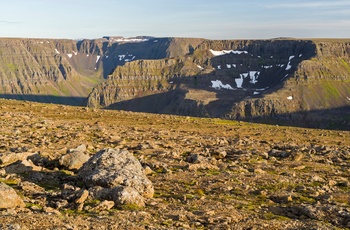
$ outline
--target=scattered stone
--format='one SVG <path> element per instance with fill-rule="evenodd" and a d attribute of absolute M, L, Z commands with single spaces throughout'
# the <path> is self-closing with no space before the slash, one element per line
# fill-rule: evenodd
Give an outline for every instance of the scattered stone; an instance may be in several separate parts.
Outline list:
<path fill-rule="evenodd" d="M 38 153 L 21 152 L 19 153 L 13 152 L 9 152 L 11 153 L 0 153 L 0 164 L 1 166 L 5 166 L 9 165 L 18 161 L 22 161 L 27 160 L 27 158 L 36 154 Z"/>
<path fill-rule="evenodd" d="M 82 165 L 90 159 L 89 155 L 86 155 L 84 152 L 80 151 L 74 151 L 62 156 L 59 161 L 59 164 L 69 169 L 70 170 L 78 169 L 82 167 Z"/>
<path fill-rule="evenodd" d="M 109 210 L 114 207 L 115 204 L 114 201 L 111 201 L 105 200 L 101 202 L 98 205 L 92 209 L 92 211 L 102 211 Z"/>
<path fill-rule="evenodd" d="M 89 192 L 87 190 L 83 189 L 82 188 L 76 196 L 75 203 L 80 204 L 84 203 L 87 199 L 89 195 Z"/>
<path fill-rule="evenodd" d="M 19 207 L 24 207 L 25 205 L 23 201 L 17 194 L 14 189 L 2 182 L 0 182 L 0 209 L 9 209 Z"/>
<path fill-rule="evenodd" d="M 43 168 L 35 165 L 31 160 L 22 160 L 24 161 L 19 161 L 15 163 L 9 165 L 5 167 L 5 169 L 6 173 L 11 174 L 18 174 L 30 172 L 35 171 L 42 171 Z"/>

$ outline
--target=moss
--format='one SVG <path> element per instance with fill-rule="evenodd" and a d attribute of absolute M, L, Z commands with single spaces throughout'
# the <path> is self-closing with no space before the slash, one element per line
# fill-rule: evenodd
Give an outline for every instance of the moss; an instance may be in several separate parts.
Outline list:
<path fill-rule="evenodd" d="M 18 181 L 14 179 L 0 179 L 0 182 L 6 183 L 4 184 L 11 186 L 19 184 L 18 183 Z"/>
<path fill-rule="evenodd" d="M 266 220 L 273 220 L 288 221 L 289 219 L 290 218 L 283 216 L 274 214 L 270 212 L 269 212 L 267 213 L 266 213 L 263 215 Z"/>
<path fill-rule="evenodd" d="M 345 60 L 341 58 L 340 59 L 340 60 L 342 64 L 346 69 L 346 70 L 350 72 L 350 67 L 349 63 Z"/>
<path fill-rule="evenodd" d="M 41 210 L 44 208 L 40 205 L 38 204 L 29 203 L 25 203 L 25 208 L 28 208 L 35 207 Z"/>
<path fill-rule="evenodd" d="M 133 204 L 127 204 L 123 205 L 120 205 L 118 208 L 122 210 L 129 211 L 135 211 L 142 210 L 143 208 L 143 207 Z"/>
<path fill-rule="evenodd" d="M 327 81 L 323 82 L 322 81 L 322 86 L 325 91 L 328 94 L 325 94 L 325 96 L 327 99 L 332 98 L 338 98 L 340 95 L 339 91 L 337 89 L 331 82 Z"/>

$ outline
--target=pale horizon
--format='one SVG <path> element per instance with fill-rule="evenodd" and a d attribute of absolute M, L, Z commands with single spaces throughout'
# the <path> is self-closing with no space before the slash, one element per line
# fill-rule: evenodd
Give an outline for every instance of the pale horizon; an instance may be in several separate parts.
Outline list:
<path fill-rule="evenodd" d="M 80 0 L 72 1 L 64 0 L 60 1 L 42 0 L 27 1 L 21 0 L 13 0 L 2 3 L 2 13 L 0 17 L 0 37 L 16 38 L 95 39 L 105 36 L 122 36 L 126 38 L 138 36 L 203 38 L 208 39 L 267 39 L 284 37 L 305 39 L 320 38 L 350 38 L 350 1 L 342 0 L 331 1 L 317 0 L 299 0 L 295 1 L 287 0 L 283 2 L 274 0 L 259 1 L 255 0 L 238 1 L 232 0 L 219 0 L 214 2 L 207 0 L 198 1 L 194 0 L 163 1 L 159 0 L 147 1 L 135 0 L 131 2 L 107 0 L 95 1 L 88 0 L 84 1 Z"/>

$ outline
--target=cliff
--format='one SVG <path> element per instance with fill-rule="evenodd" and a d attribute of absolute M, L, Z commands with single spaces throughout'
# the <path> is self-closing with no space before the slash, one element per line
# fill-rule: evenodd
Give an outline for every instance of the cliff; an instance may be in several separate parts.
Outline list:
<path fill-rule="evenodd" d="M 158 113 L 259 121 L 269 121 L 277 119 L 283 124 L 291 124 L 321 127 L 350 127 L 349 113 L 350 99 L 350 40 L 317 39 L 313 40 L 282 39 L 260 40 L 211 40 L 192 38 L 165 38 L 143 37 L 130 38 L 114 37 L 105 37 L 100 39 L 75 41 L 71 40 L 37 39 L 0 39 L 0 97 L 78 105 L 87 105 L 92 107 Z"/>
<path fill-rule="evenodd" d="M 147 60 L 131 62 L 116 68 L 114 72 L 108 76 L 106 81 L 94 89 L 88 99 L 88 105 L 106 108 L 158 113 L 165 113 L 194 116 L 217 117 L 232 119 L 268 121 L 272 119 L 278 119 L 284 123 L 327 127 L 343 125 L 350 126 L 348 119 L 349 93 L 350 60 L 349 41 L 345 40 L 277 40 L 235 41 L 204 40 L 191 47 L 185 55 L 171 56 L 157 60 Z"/>

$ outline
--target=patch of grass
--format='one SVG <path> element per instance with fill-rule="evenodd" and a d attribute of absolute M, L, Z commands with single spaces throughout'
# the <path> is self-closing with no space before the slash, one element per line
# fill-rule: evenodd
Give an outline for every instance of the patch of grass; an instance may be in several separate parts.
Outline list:
<path fill-rule="evenodd" d="M 345 60 L 341 58 L 340 59 L 340 60 L 343 66 L 349 71 L 350 71 L 350 67 L 349 63 Z"/>
<path fill-rule="evenodd" d="M 325 90 L 327 94 L 323 95 L 327 98 L 338 98 L 340 95 L 339 91 L 337 89 L 331 82 L 325 81 L 323 83 L 322 81 L 322 86 L 324 90 Z"/>
<path fill-rule="evenodd" d="M 275 220 L 286 221 L 291 220 L 288 217 L 277 215 L 270 212 L 264 214 L 264 218 L 267 220 Z"/>
<path fill-rule="evenodd" d="M 83 203 L 86 205 L 91 206 L 96 206 L 97 205 L 102 201 L 96 199 L 90 200 L 89 200 Z"/>
<path fill-rule="evenodd" d="M 300 195 L 295 199 L 301 203 L 316 203 L 316 200 L 315 199 L 311 197 L 307 197 L 302 195 Z"/>
<path fill-rule="evenodd" d="M 118 208 L 122 210 L 129 211 L 136 211 L 141 210 L 144 208 L 134 204 L 126 204 L 124 205 L 120 205 Z"/>
<path fill-rule="evenodd" d="M 14 179 L 0 179 L 0 182 L 2 182 L 6 184 L 6 185 L 13 186 L 18 184 L 18 181 Z"/>
<path fill-rule="evenodd" d="M 25 203 L 25 208 L 28 208 L 35 207 L 41 210 L 42 210 L 43 207 L 41 205 L 37 204 L 29 203 Z"/>

